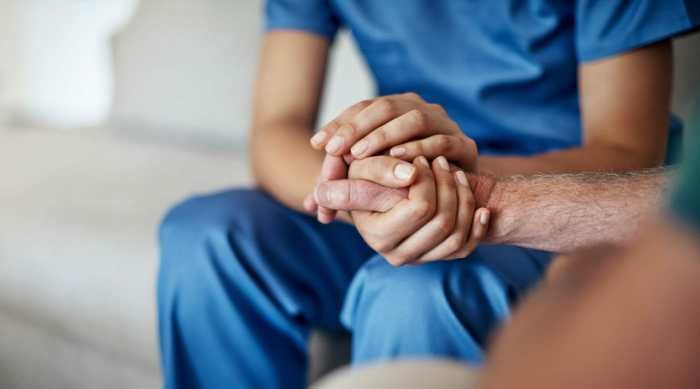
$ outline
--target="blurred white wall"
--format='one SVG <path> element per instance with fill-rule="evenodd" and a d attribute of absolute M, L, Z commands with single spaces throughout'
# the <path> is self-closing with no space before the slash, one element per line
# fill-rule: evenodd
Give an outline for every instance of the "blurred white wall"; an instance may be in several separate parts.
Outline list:
<path fill-rule="evenodd" d="M 128 26 L 115 38 L 116 93 L 112 121 L 115 127 L 154 133 L 167 133 L 168 137 L 226 144 L 243 143 L 250 124 L 252 90 L 260 41 L 263 33 L 263 2 L 259 0 L 143 0 Z M 334 47 L 325 96 L 321 111 L 321 120 L 327 120 L 349 105 L 372 94 L 373 87 L 365 66 L 356 51 L 348 33 L 341 34 Z"/>
<path fill-rule="evenodd" d="M 13 104 L 12 100 L 18 93 L 18 88 L 12 75 L 16 74 L 18 67 L 15 62 L 16 58 L 11 54 L 16 51 L 14 48 L 15 14 L 13 6 L 15 0 L 0 0 L 0 125 L 7 120 L 9 106 Z"/>
<path fill-rule="evenodd" d="M 0 31 L 6 38 L 1 50 L 4 64 L 0 86 L 4 90 L 6 110 L 11 110 L 16 119 L 58 127 L 81 127 L 99 124 L 107 118 L 111 106 L 112 86 L 112 64 L 110 38 L 116 29 L 125 22 L 136 4 L 135 0 L 3 0 L 0 4 L 3 26 Z"/>

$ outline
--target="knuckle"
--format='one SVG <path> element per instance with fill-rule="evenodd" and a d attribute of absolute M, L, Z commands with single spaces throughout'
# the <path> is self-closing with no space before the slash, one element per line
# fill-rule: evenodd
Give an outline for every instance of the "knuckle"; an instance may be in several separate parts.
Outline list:
<path fill-rule="evenodd" d="M 405 97 L 414 100 L 422 100 L 420 96 L 417 93 L 413 92 L 407 92 L 403 94 Z"/>
<path fill-rule="evenodd" d="M 433 110 L 441 114 L 446 114 L 446 111 L 442 105 L 438 104 L 429 104 L 429 107 Z"/>
<path fill-rule="evenodd" d="M 465 137 L 461 137 L 461 139 L 467 151 L 468 150 L 470 152 L 474 152 L 476 149 L 477 148 L 476 143 L 474 140 L 468 137 L 464 136 Z"/>
<path fill-rule="evenodd" d="M 454 253 L 452 256 L 453 258 L 458 259 L 466 258 L 471 252 L 468 248 L 462 248 Z"/>
<path fill-rule="evenodd" d="M 448 248 L 450 252 L 456 252 L 460 251 L 464 248 L 466 237 L 466 233 L 463 231 L 459 231 L 454 234 L 446 243 Z"/>
<path fill-rule="evenodd" d="M 396 116 L 398 112 L 398 108 L 395 102 L 387 98 L 383 98 L 376 101 L 376 105 L 377 109 L 383 116 L 390 117 Z"/>
<path fill-rule="evenodd" d="M 356 134 L 357 130 L 356 129 L 356 125 L 352 122 L 348 122 L 342 127 L 341 128 L 339 132 L 340 134 L 348 137 L 352 137 Z"/>
<path fill-rule="evenodd" d="M 426 153 L 426 148 L 424 142 L 420 141 L 416 142 L 412 145 L 413 151 L 412 155 L 425 155 Z M 408 147 L 409 151 L 410 150 L 412 148 Z"/>
<path fill-rule="evenodd" d="M 348 180 L 346 183 L 344 190 L 345 190 L 344 202 L 343 207 L 349 208 L 356 204 L 361 202 L 361 196 L 362 190 L 359 186 L 357 181 L 352 180 Z"/>
<path fill-rule="evenodd" d="M 387 134 L 385 129 L 383 128 L 379 128 L 370 134 L 367 138 L 370 144 L 373 145 L 384 145 L 386 142 L 387 138 Z"/>
<path fill-rule="evenodd" d="M 449 137 L 445 135 L 436 135 L 433 139 L 436 148 L 441 151 L 444 151 L 449 149 L 451 144 L 451 141 Z"/>
<path fill-rule="evenodd" d="M 340 119 L 336 118 L 332 120 L 323 128 L 324 129 L 322 130 L 331 135 L 337 131 L 337 129 L 341 126 Z"/>
<path fill-rule="evenodd" d="M 363 100 L 359 102 L 354 104 L 341 113 L 340 117 L 346 119 L 346 120 L 358 113 L 372 103 L 372 100 Z"/>
<path fill-rule="evenodd" d="M 386 258 L 389 263 L 393 266 L 397 267 L 405 265 L 409 263 L 413 260 L 413 258 L 405 253 L 393 253 L 387 257 Z"/>
<path fill-rule="evenodd" d="M 435 206 L 430 201 L 424 200 L 417 200 L 414 204 L 412 209 L 414 217 L 418 219 L 423 220 L 432 217 L 435 211 Z"/>
<path fill-rule="evenodd" d="M 434 224 L 436 228 L 440 233 L 440 234 L 444 236 L 448 235 L 453 232 L 455 226 L 455 222 L 454 218 L 446 216 L 440 215 L 434 219 Z"/>
<path fill-rule="evenodd" d="M 356 108 L 360 110 L 365 108 L 372 104 L 374 100 L 372 99 L 366 99 L 361 101 L 356 104 Z"/>
<path fill-rule="evenodd" d="M 399 267 L 403 265 L 404 263 L 399 259 L 394 256 L 389 256 L 387 257 L 385 256 L 386 261 L 391 265 L 395 267 Z"/>
<path fill-rule="evenodd" d="M 426 113 L 418 109 L 414 109 L 409 112 L 409 116 L 411 121 L 413 125 L 420 129 L 424 129 L 427 128 L 428 122 L 428 118 Z"/>
<path fill-rule="evenodd" d="M 374 250 L 383 255 L 393 248 L 392 247 L 389 243 L 384 240 L 377 240 L 372 244 L 370 245 Z"/>
<path fill-rule="evenodd" d="M 446 241 L 445 248 L 450 254 L 448 255 L 452 256 L 456 255 L 460 248 L 458 243 L 454 240 L 451 240 L 447 242 Z"/>

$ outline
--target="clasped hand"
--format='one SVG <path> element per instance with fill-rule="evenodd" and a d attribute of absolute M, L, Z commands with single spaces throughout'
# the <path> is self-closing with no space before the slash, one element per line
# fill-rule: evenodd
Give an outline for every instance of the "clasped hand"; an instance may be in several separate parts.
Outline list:
<path fill-rule="evenodd" d="M 367 243 L 394 265 L 400 265 L 466 257 L 485 236 L 490 214 L 486 208 L 477 209 L 468 178 L 464 171 L 477 172 L 477 152 L 475 143 L 463 133 L 442 107 L 425 102 L 417 95 L 411 93 L 383 97 L 358 103 L 347 109 L 312 137 L 312 147 L 327 152 L 315 192 L 307 197 L 304 205 L 307 210 L 316 212 L 319 220 L 324 223 L 332 221 L 339 210 L 349 211 L 354 224 Z"/>

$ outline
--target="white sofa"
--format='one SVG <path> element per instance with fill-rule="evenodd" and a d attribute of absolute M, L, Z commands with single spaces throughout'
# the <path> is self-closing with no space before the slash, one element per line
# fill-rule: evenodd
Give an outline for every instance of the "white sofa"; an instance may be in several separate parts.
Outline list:
<path fill-rule="evenodd" d="M 196 193 L 252 184 L 245 149 L 253 77 L 261 28 L 261 0 L 142 0 L 128 26 L 114 37 L 114 99 L 110 121 L 99 128 L 57 130 L 24 125 L 0 127 L 0 237 L 0 389 L 81 388 L 155 388 L 161 386 L 157 348 L 155 305 L 155 284 L 158 256 L 155 235 L 161 217 L 174 203 Z M 346 36 L 335 49 L 330 86 L 335 91 L 325 100 L 324 119 L 371 93 L 371 83 Z M 339 363 L 347 355 L 347 344 L 328 342 L 330 334 L 314 338 L 311 379 Z"/>
<path fill-rule="evenodd" d="M 156 228 L 163 213 L 175 202 L 194 193 L 250 184 L 244 142 L 248 114 L 250 81 L 254 67 L 257 40 L 260 35 L 259 1 L 209 0 L 143 0 L 130 25 L 115 38 L 115 94 L 112 118 L 103 128 L 60 131 L 9 126 L 0 129 L 0 335 L 0 387 L 9 389 L 154 388 L 161 386 L 158 361 L 155 313 L 155 278 L 157 266 Z M 323 116 L 327 118 L 340 108 L 369 94 L 372 89 L 362 65 L 344 39 L 337 47 L 329 90 L 335 91 L 326 101 Z M 322 350 L 338 343 L 316 342 L 313 377 L 337 362 L 338 350 Z M 696 57 L 682 62 L 689 70 L 698 65 Z"/>

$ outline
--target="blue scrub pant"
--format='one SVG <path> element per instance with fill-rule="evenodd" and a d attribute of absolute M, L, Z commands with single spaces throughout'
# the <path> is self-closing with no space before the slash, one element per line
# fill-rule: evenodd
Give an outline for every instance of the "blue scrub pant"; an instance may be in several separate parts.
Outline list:
<path fill-rule="evenodd" d="M 232 190 L 215 194 L 191 198 L 173 208 L 165 218 L 160 229 L 161 259 L 158 284 L 158 310 L 162 364 L 167 388 L 301 388 L 305 386 L 308 335 L 313 328 L 349 329 L 353 336 L 353 362 L 365 362 L 398 357 L 439 356 L 477 363 L 483 358 L 482 348 L 491 332 L 509 313 L 509 307 L 539 279 L 550 259 L 548 253 L 507 246 L 482 246 L 467 259 L 396 268 L 389 265 L 366 245 L 353 227 L 342 223 L 320 225 L 313 218 L 290 210 L 260 190 Z"/>

